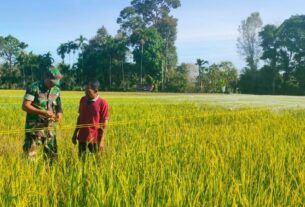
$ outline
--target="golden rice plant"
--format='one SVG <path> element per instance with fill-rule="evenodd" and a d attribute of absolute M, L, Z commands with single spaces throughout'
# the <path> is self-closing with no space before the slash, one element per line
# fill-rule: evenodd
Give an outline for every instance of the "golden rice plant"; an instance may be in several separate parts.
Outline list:
<path fill-rule="evenodd" d="M 79 100 L 83 93 L 78 92 L 62 92 L 64 112 L 63 121 L 57 127 L 59 150 L 59 160 L 51 166 L 39 156 L 33 161 L 22 157 L 23 129 L 26 114 L 21 109 L 23 91 L 15 91 L 8 93 L 4 91 L 0 97 L 0 142 L 0 206 L 302 206 L 305 202 L 305 164 L 305 137 L 304 126 L 305 110 L 301 109 L 277 110 L 273 107 L 245 107 L 241 105 L 237 108 L 211 104 L 204 101 L 203 96 L 194 97 L 190 100 L 188 95 L 158 94 L 106 93 L 105 98 L 110 102 L 111 118 L 106 143 L 106 151 L 102 158 L 89 155 L 85 163 L 78 160 L 76 147 L 70 142 L 76 120 Z"/>

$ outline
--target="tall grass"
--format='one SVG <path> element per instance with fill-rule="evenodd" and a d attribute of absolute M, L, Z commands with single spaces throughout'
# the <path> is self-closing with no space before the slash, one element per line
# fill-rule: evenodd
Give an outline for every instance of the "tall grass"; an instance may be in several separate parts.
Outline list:
<path fill-rule="evenodd" d="M 147 95 L 143 96 L 132 94 L 122 98 L 118 95 L 107 94 L 111 109 L 111 118 L 106 143 L 106 152 L 102 158 L 89 155 L 85 163 L 78 161 L 77 148 L 71 144 L 72 129 L 59 130 L 65 126 L 76 123 L 77 110 L 80 93 L 63 93 L 64 115 L 63 121 L 58 127 L 59 160 L 51 166 L 39 156 L 34 162 L 22 157 L 23 134 L 11 134 L 1 135 L 0 156 L 0 206 L 302 206 L 305 202 L 305 164 L 305 139 L 304 124 L 305 110 L 286 110 L 276 111 L 266 108 L 244 108 L 232 110 L 218 106 L 205 105 L 197 101 L 192 101 L 169 99 Z M 12 97 L 0 97 L 0 129 L 23 129 L 25 113 L 21 111 L 22 92 L 16 91 Z"/>

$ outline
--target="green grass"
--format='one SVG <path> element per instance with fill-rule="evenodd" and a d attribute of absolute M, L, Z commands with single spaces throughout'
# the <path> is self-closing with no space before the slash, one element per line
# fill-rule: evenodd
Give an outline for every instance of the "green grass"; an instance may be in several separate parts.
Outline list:
<path fill-rule="evenodd" d="M 105 155 L 100 159 L 91 156 L 84 165 L 77 157 L 77 148 L 70 142 L 76 120 L 78 105 L 82 92 L 62 92 L 64 118 L 58 129 L 59 160 L 51 167 L 39 157 L 33 162 L 22 158 L 23 130 L 25 115 L 21 110 L 23 91 L 0 91 L 0 133 L 7 130 L 18 130 L 19 133 L 0 135 L 0 206 L 302 206 L 305 202 L 305 164 L 305 141 L 304 122 L 305 114 L 303 97 L 226 95 L 123 93 L 105 93 L 101 94 L 109 101 L 111 116 L 109 130 L 107 135 Z"/>

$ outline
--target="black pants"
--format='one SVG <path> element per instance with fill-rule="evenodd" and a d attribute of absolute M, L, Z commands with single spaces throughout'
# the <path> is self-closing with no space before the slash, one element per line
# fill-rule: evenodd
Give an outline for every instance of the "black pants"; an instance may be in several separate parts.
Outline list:
<path fill-rule="evenodd" d="M 89 143 L 85 142 L 83 143 L 79 143 L 78 147 L 79 151 L 79 157 L 81 157 L 85 155 L 87 150 L 88 147 L 89 152 L 92 153 L 96 153 L 98 152 L 98 148 L 96 143 Z"/>

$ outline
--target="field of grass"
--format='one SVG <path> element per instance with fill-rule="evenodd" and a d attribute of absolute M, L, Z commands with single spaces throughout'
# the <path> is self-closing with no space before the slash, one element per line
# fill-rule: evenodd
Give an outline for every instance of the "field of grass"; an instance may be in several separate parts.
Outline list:
<path fill-rule="evenodd" d="M 39 155 L 34 162 L 22 157 L 23 132 L 25 113 L 20 109 L 24 91 L 0 91 L 0 206 L 197 206 L 303 206 L 305 202 L 305 97 L 270 96 L 170 94 L 128 93 L 105 93 L 101 95 L 109 101 L 111 117 L 106 142 L 106 152 L 102 158 L 90 156 L 86 163 L 79 162 L 77 155 L 77 147 L 70 142 L 76 120 L 79 100 L 83 94 L 79 92 L 62 92 L 64 118 L 57 128 L 59 151 L 59 160 L 50 167 Z"/>

